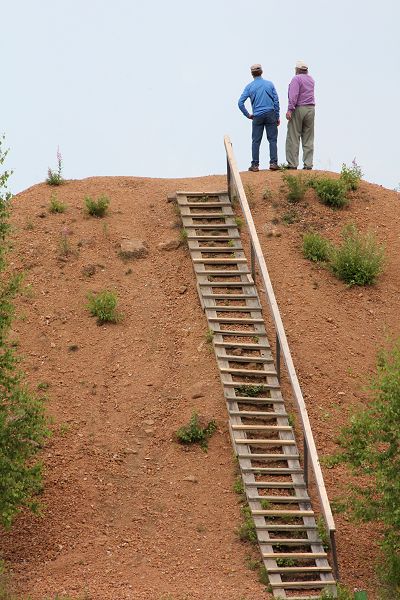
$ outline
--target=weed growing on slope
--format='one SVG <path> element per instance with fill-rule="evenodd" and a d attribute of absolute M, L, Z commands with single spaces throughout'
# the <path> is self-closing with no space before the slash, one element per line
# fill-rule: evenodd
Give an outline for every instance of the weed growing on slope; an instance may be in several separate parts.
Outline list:
<path fill-rule="evenodd" d="M 265 388 L 261 385 L 249 385 L 247 386 L 244 385 L 233 388 L 235 389 L 235 393 L 240 396 L 255 397 L 259 396 L 263 391 L 264 389 Z"/>
<path fill-rule="evenodd" d="M 328 240 L 319 234 L 314 232 L 310 232 L 303 235 L 303 244 L 302 248 L 304 257 L 312 261 L 317 262 L 323 262 L 328 261 L 331 255 L 332 251 L 332 246 Z"/>
<path fill-rule="evenodd" d="M 359 186 L 363 174 L 360 166 L 359 166 L 354 158 L 350 167 L 346 166 L 343 162 L 340 177 L 343 182 L 348 190 L 353 191 L 357 190 Z"/>
<path fill-rule="evenodd" d="M 331 179 L 324 177 L 314 177 L 310 180 L 308 185 L 314 189 L 320 202 L 335 209 L 342 208 L 348 205 L 348 200 L 346 194 L 347 188 L 344 182 L 339 179 Z"/>
<path fill-rule="evenodd" d="M 107 214 L 110 202 L 109 196 L 104 195 L 97 197 L 97 201 L 89 196 L 85 196 L 84 200 L 87 214 L 97 217 L 102 218 Z"/>
<path fill-rule="evenodd" d="M 247 504 L 243 506 L 242 505 L 241 510 L 243 521 L 237 530 L 237 535 L 241 541 L 249 542 L 252 544 L 257 544 L 257 536 L 256 529 L 250 508 Z"/>
<path fill-rule="evenodd" d="M 62 176 L 62 156 L 58 147 L 57 149 L 57 170 L 53 171 L 49 166 L 48 171 L 48 176 L 45 182 L 49 185 L 56 186 L 62 185 L 65 182 Z"/>
<path fill-rule="evenodd" d="M 297 203 L 304 199 L 305 194 L 308 188 L 308 179 L 301 174 L 297 175 L 292 175 L 285 172 L 282 177 L 283 182 L 287 185 L 287 200 L 291 203 Z"/>
<path fill-rule="evenodd" d="M 181 244 L 187 245 L 188 241 L 188 234 L 187 229 L 181 227 L 179 236 Z"/>
<path fill-rule="evenodd" d="M 266 185 L 263 191 L 262 197 L 263 199 L 268 201 L 272 199 L 274 194 L 273 193 L 271 189 L 270 189 L 268 185 Z"/>
<path fill-rule="evenodd" d="M 59 200 L 56 193 L 53 193 L 50 199 L 49 212 L 54 213 L 63 213 L 65 212 L 67 207 L 63 201 Z"/>
<path fill-rule="evenodd" d="M 243 226 L 245 221 L 244 220 L 242 217 L 236 216 L 234 219 L 236 225 L 239 231 L 241 230 Z"/>
<path fill-rule="evenodd" d="M 298 214 L 296 210 L 292 209 L 283 214 L 282 217 L 282 222 L 286 225 L 290 225 L 298 221 Z"/>
<path fill-rule="evenodd" d="M 215 420 L 211 420 L 207 425 L 203 427 L 197 413 L 193 413 L 188 424 L 181 427 L 176 431 L 176 437 L 179 443 L 184 444 L 189 444 L 198 443 L 203 450 L 206 451 L 208 446 L 208 441 L 217 428 Z"/>
<path fill-rule="evenodd" d="M 98 324 L 111 323 L 116 323 L 120 321 L 121 317 L 120 313 L 117 310 L 117 296 L 115 292 L 105 290 L 97 294 L 89 293 L 88 296 L 88 304 L 87 306 L 92 316 L 97 317 Z"/>
<path fill-rule="evenodd" d="M 250 208 L 254 208 L 255 196 L 254 189 L 252 185 L 247 183 L 244 187 L 245 194 Z"/>
<path fill-rule="evenodd" d="M 343 241 L 340 247 L 334 249 L 331 255 L 330 263 L 330 267 L 333 273 L 340 279 L 351 285 L 369 285 L 373 284 L 380 273 L 382 272 L 385 258 L 385 254 L 383 246 L 379 245 L 373 233 L 361 234 L 353 224 L 345 227 L 342 233 Z"/>

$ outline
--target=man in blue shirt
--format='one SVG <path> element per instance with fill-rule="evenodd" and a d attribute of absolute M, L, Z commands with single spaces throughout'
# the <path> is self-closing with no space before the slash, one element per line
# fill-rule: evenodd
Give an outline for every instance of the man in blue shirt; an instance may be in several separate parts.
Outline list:
<path fill-rule="evenodd" d="M 258 64 L 251 65 L 251 73 L 254 79 L 251 83 L 246 86 L 238 102 L 239 108 L 246 117 L 252 120 L 252 161 L 248 171 L 259 171 L 259 151 L 264 129 L 265 128 L 266 133 L 269 144 L 270 160 L 270 170 L 278 170 L 277 140 L 278 132 L 277 128 L 280 124 L 280 114 L 279 99 L 273 83 L 262 78 L 262 66 Z M 245 101 L 250 98 L 253 114 L 250 114 L 245 107 Z"/>

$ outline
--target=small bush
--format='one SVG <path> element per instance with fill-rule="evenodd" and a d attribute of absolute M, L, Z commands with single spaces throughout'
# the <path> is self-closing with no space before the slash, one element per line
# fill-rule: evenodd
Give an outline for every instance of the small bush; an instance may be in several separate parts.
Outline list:
<path fill-rule="evenodd" d="M 235 386 L 235 391 L 239 396 L 256 397 L 261 393 L 264 391 L 264 387 L 261 385 L 252 385 L 246 386 L 244 385 L 240 386 L 236 387 Z"/>
<path fill-rule="evenodd" d="M 273 197 L 273 193 L 271 189 L 267 186 L 264 189 L 262 196 L 263 199 L 266 200 L 271 200 Z"/>
<path fill-rule="evenodd" d="M 176 436 L 179 443 L 184 444 L 189 444 L 198 443 L 205 452 L 208 446 L 208 441 L 212 434 L 216 431 L 217 427 L 215 420 L 210 421 L 204 428 L 201 424 L 197 413 L 193 413 L 188 424 L 179 428 L 176 433 Z"/>
<path fill-rule="evenodd" d="M 62 185 L 64 182 L 62 175 L 62 157 L 59 148 L 57 150 L 57 162 L 58 166 L 57 171 L 53 171 L 49 166 L 48 171 L 48 176 L 45 182 L 49 185 L 56 186 Z"/>
<path fill-rule="evenodd" d="M 107 213 L 110 202 L 110 200 L 107 196 L 103 195 L 96 200 L 95 200 L 88 196 L 86 196 L 84 200 L 86 206 L 86 210 L 89 215 L 97 217 L 104 217 Z"/>
<path fill-rule="evenodd" d="M 297 176 L 285 173 L 284 172 L 282 179 L 287 187 L 287 198 L 289 202 L 293 203 L 297 203 L 303 199 L 308 187 L 307 179 L 304 178 L 302 174 L 297 175 Z"/>
<path fill-rule="evenodd" d="M 354 191 L 358 189 L 363 174 L 361 170 L 361 167 L 357 164 L 355 159 L 353 159 L 351 168 L 347 166 L 343 162 L 341 171 L 340 178 L 343 182 L 348 190 Z"/>
<path fill-rule="evenodd" d="M 298 221 L 298 213 L 293 209 L 288 211 L 282 215 L 282 222 L 286 225 L 290 225 Z"/>
<path fill-rule="evenodd" d="M 235 222 L 235 223 L 239 231 L 241 230 L 245 222 L 243 218 L 237 216 L 234 218 Z"/>
<path fill-rule="evenodd" d="M 241 509 L 242 514 L 243 518 L 243 522 L 237 530 L 237 535 L 241 541 L 249 542 L 253 544 L 257 544 L 257 536 L 256 529 L 252 515 L 250 507 L 248 505 L 244 505 Z"/>
<path fill-rule="evenodd" d="M 343 208 L 349 203 L 346 194 L 347 188 L 343 181 L 339 179 L 334 180 L 334 179 L 325 178 L 321 177 L 322 178 L 313 178 L 309 183 L 310 187 L 314 188 L 319 200 L 324 204 L 333 208 Z"/>
<path fill-rule="evenodd" d="M 90 293 L 88 296 L 88 308 L 92 316 L 97 317 L 98 324 L 109 323 L 117 323 L 121 317 L 116 309 L 117 305 L 117 296 L 114 292 L 108 291 L 103 291 L 97 294 Z"/>
<path fill-rule="evenodd" d="M 317 233 L 312 232 L 304 234 L 303 239 L 303 253 L 304 257 L 312 261 L 317 262 L 324 262 L 328 260 L 330 256 L 332 251 L 332 247 L 328 240 L 323 237 Z"/>
<path fill-rule="evenodd" d="M 385 256 L 383 246 L 380 246 L 371 232 L 364 235 L 357 231 L 356 226 L 350 225 L 342 231 L 343 243 L 339 248 L 335 248 L 332 253 L 330 267 L 333 273 L 340 279 L 351 285 L 370 285 L 374 283 L 378 275 L 382 272 Z"/>
<path fill-rule="evenodd" d="M 66 210 L 66 206 L 63 201 L 57 199 L 57 194 L 52 194 L 50 201 L 49 212 L 54 213 L 64 213 Z"/>

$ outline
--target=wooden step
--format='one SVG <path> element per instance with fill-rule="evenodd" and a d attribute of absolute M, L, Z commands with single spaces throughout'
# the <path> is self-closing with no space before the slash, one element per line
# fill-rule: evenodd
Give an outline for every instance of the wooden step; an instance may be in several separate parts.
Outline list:
<path fill-rule="evenodd" d="M 218 322 L 222 324 L 263 324 L 264 320 L 261 318 L 249 318 L 243 317 L 245 318 L 233 317 L 208 317 L 209 322 Z M 212 309 L 215 310 L 215 308 Z"/>
<path fill-rule="evenodd" d="M 231 240 L 239 240 L 241 236 L 237 233 L 232 233 L 231 235 L 225 234 L 218 235 L 204 234 L 197 234 L 193 231 L 188 233 L 187 238 L 188 240 L 207 241 L 223 241 L 228 242 Z"/>
<path fill-rule="evenodd" d="M 226 382 L 224 380 L 224 386 L 238 388 L 243 388 L 243 386 L 249 387 L 254 387 L 256 386 L 261 388 L 261 386 L 264 390 L 275 389 L 280 389 L 280 387 L 279 383 L 269 384 L 271 383 L 262 383 L 240 382 L 234 382 L 230 381 Z"/>
<path fill-rule="evenodd" d="M 211 212 L 195 213 L 191 212 L 182 214 L 183 219 L 189 217 L 195 219 L 221 219 L 227 217 L 231 218 L 235 216 L 233 212 L 227 211 L 229 212 L 213 212 L 209 211 Z M 191 208 L 201 208 L 199 207 L 188 207 Z M 217 207 L 212 207 L 215 208 Z"/>
<path fill-rule="evenodd" d="M 242 355 L 237 355 L 239 356 L 234 355 L 222 354 L 218 354 L 217 357 L 218 359 L 223 360 L 230 362 L 237 362 L 265 364 L 274 364 L 273 358 L 271 357 L 260 356 Z"/>
<path fill-rule="evenodd" d="M 267 482 L 263 482 L 257 481 L 255 482 L 246 482 L 246 487 L 254 487 L 262 489 L 283 489 L 302 488 L 306 488 L 305 482 L 296 483 L 292 482 L 272 482 L 274 481 Z"/>
<path fill-rule="evenodd" d="M 190 224 L 183 223 L 184 229 L 188 229 L 209 230 L 225 230 L 229 229 L 238 228 L 232 217 L 229 217 L 229 220 L 234 221 L 231 223 L 225 223 L 217 224 L 219 223 L 211 224 L 200 224 L 188 223 Z M 184 216 L 183 216 L 182 219 L 189 218 Z"/>
<path fill-rule="evenodd" d="M 286 440 L 264 439 L 257 439 L 257 440 L 245 438 L 246 439 L 234 439 L 235 443 L 239 445 L 260 445 L 283 446 L 295 446 L 296 442 L 293 440 Z M 266 469 L 262 472 L 270 472 L 276 474 L 283 471 L 282 474 L 286 474 L 284 468 L 280 469 L 270 469 L 269 471 Z M 260 468 L 247 468 L 242 470 L 246 472 L 260 472 Z M 289 470 L 292 472 L 301 472 L 299 471 Z"/>
<path fill-rule="evenodd" d="M 257 298 L 258 300 L 258 296 L 256 293 L 248 294 L 211 294 L 203 293 L 202 296 L 204 299 L 225 300 L 242 300 L 253 299 Z M 240 283 L 239 286 L 237 287 L 240 287 Z"/>
<path fill-rule="evenodd" d="M 242 270 L 205 270 L 203 271 L 195 270 L 196 275 L 205 276 L 231 277 L 250 274 L 251 273 L 247 268 Z M 232 282 L 240 285 L 241 281 L 237 282 Z M 222 281 L 218 283 L 223 283 Z"/>
<path fill-rule="evenodd" d="M 270 344 L 263 342 L 252 343 L 248 342 L 239 342 L 219 341 L 215 341 L 213 345 L 217 347 L 232 348 L 240 348 L 252 350 L 257 350 L 270 349 Z M 266 336 L 261 336 L 257 333 L 258 337 L 264 337 Z"/>
<path fill-rule="evenodd" d="M 262 425 L 264 424 L 256 425 L 241 425 L 232 425 L 231 427 L 233 431 L 270 431 L 274 432 L 285 431 L 291 432 L 293 431 L 291 426 L 271 425 Z"/>
<path fill-rule="evenodd" d="M 237 396 L 233 397 L 226 397 L 227 402 L 234 402 L 252 404 L 256 405 L 267 404 L 284 404 L 284 400 L 282 399 L 279 400 L 277 399 L 258 397 Z"/>
<path fill-rule="evenodd" d="M 282 503 L 288 503 L 292 504 L 299 503 L 310 503 L 310 497 L 308 496 L 277 496 L 250 496 L 249 494 L 248 498 L 249 500 L 260 501 L 264 500 L 273 503 L 281 504 Z"/>
<path fill-rule="evenodd" d="M 275 370 L 266 371 L 266 370 L 247 369 L 243 369 L 231 368 L 227 368 L 220 368 L 220 372 L 223 373 L 239 376 L 252 377 L 252 376 L 265 378 L 271 376 L 277 377 L 277 374 Z"/>
<path fill-rule="evenodd" d="M 246 280 L 245 281 L 235 282 L 216 282 L 212 281 L 208 282 L 203 282 L 201 281 L 197 283 L 201 286 L 214 287 L 234 287 L 238 288 L 245 287 L 254 287 L 254 283 L 252 281 Z"/>
<path fill-rule="evenodd" d="M 289 581 L 281 582 L 271 582 L 270 584 L 272 588 L 298 589 L 311 589 L 324 588 L 330 585 L 336 585 L 336 580 L 317 580 L 315 581 L 300 581 L 294 582 L 296 581 L 287 582 Z"/>
<path fill-rule="evenodd" d="M 258 411 L 250 411 L 230 410 L 229 408 L 229 415 L 234 416 L 239 416 L 245 418 L 245 417 L 249 418 L 269 418 L 273 419 L 286 417 L 289 415 L 285 412 L 279 413 L 278 412 Z"/>
<path fill-rule="evenodd" d="M 310 531 L 314 534 L 317 529 L 317 525 L 310 526 L 300 525 L 278 524 L 273 524 L 257 525 L 256 527 L 257 531 L 259 529 L 271 531 L 291 531 L 295 532 L 300 531 Z M 267 543 L 266 541 L 262 543 Z"/>
<path fill-rule="evenodd" d="M 325 558 L 327 557 L 327 553 L 323 552 L 312 552 L 302 553 L 298 552 L 266 553 L 262 553 L 263 558 L 268 559 L 286 558 L 297 559 L 301 560 L 302 559 L 311 560 Z M 261 542 L 264 544 L 266 542 Z"/>
<path fill-rule="evenodd" d="M 308 539 L 292 538 L 273 538 L 261 543 L 268 545 L 279 545 L 286 546 L 295 545 L 299 546 L 304 545 L 304 546 L 315 545 L 319 546 L 323 543 L 319 540 L 315 540 L 313 541 Z"/>
<path fill-rule="evenodd" d="M 226 305 L 228 306 L 222 305 L 214 305 L 205 307 L 206 312 L 209 311 L 213 311 L 226 313 L 233 312 L 238 312 L 246 314 L 247 313 L 256 312 L 260 313 L 261 307 L 260 305 L 252 306 L 238 306 Z M 239 321 L 240 323 L 240 318 Z"/>
<path fill-rule="evenodd" d="M 290 455 L 284 454 L 276 454 L 260 453 L 242 454 L 238 453 L 237 456 L 239 458 L 254 460 L 278 461 L 299 460 L 301 455 L 297 454 Z"/>
<path fill-rule="evenodd" d="M 268 573 L 272 574 L 283 573 L 281 574 L 290 573 L 297 573 L 295 572 L 304 573 L 311 573 L 316 572 L 327 573 L 332 571 L 331 566 L 293 566 L 289 567 L 268 567 Z"/>
<path fill-rule="evenodd" d="M 184 202 L 178 201 L 179 206 L 185 207 L 196 208 L 216 208 L 224 206 L 231 206 L 231 203 L 228 201 L 222 200 L 224 201 L 200 202 L 202 201 L 196 202 Z"/>
<path fill-rule="evenodd" d="M 199 246 L 197 247 L 193 247 L 191 250 L 195 252 L 208 253 L 235 253 L 240 252 L 238 253 L 243 253 L 243 246 L 230 246 L 226 247 L 214 246 Z"/>
<path fill-rule="evenodd" d="M 300 468 L 270 467 L 245 467 L 241 470 L 246 473 L 263 474 L 287 475 L 298 474 L 302 474 L 304 471 Z M 287 444 L 292 440 L 285 440 L 283 445 L 295 445 L 294 439 L 292 444 Z M 248 442 L 250 440 L 244 440 Z"/>
<path fill-rule="evenodd" d="M 247 263 L 247 259 L 244 257 L 234 257 L 232 258 L 194 258 L 193 261 L 194 264 L 200 264 L 198 263 L 207 264 L 230 264 Z"/>
<path fill-rule="evenodd" d="M 311 510 L 282 510 L 254 509 L 251 511 L 254 516 L 270 516 L 291 517 L 313 517 L 315 513 Z"/>

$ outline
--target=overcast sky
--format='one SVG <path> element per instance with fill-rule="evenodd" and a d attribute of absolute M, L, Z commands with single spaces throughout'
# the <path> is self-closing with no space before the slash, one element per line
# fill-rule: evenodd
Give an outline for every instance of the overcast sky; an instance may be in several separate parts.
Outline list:
<path fill-rule="evenodd" d="M 237 109 L 237 100 L 250 78 L 249 65 L 262 62 L 265 78 L 273 81 L 280 97 L 283 117 L 279 133 L 279 162 L 283 162 L 286 130 L 287 87 L 297 59 L 305 59 L 316 82 L 316 119 L 315 168 L 339 171 L 343 162 L 349 164 L 355 156 L 367 180 L 393 188 L 400 183 L 399 151 L 400 59 L 399 27 L 400 0 L 301 0 L 240 2 L 236 0 L 55 0 L 1 0 L 1 132 L 5 133 L 10 152 L 7 166 L 15 170 L 10 186 L 15 193 L 45 179 L 49 165 L 55 170 L 58 145 L 63 157 L 63 176 L 68 179 L 100 175 L 123 175 L 157 177 L 184 177 L 223 173 L 225 168 L 223 134 L 230 135 L 241 171 L 249 167 L 251 124 Z M 268 165 L 266 143 L 262 143 L 261 167 Z"/>

